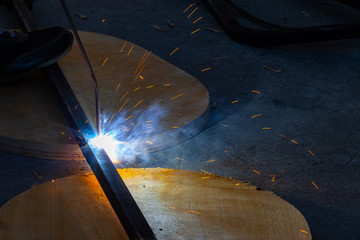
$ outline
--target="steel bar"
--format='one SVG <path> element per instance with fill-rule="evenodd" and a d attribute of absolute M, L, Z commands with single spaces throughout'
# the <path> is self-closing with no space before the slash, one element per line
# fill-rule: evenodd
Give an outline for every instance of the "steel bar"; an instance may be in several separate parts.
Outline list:
<path fill-rule="evenodd" d="M 90 138 L 96 136 L 94 129 L 89 123 L 87 118 L 70 86 L 57 63 L 43 69 L 44 74 L 49 81 L 53 86 L 55 95 L 71 130 L 79 145 L 83 154 L 94 173 L 99 183 L 107 197 L 112 207 L 130 239 L 156 239 L 155 235 L 119 174 L 105 151 L 102 149 L 91 148 L 87 143 Z M 13 0 L 15 10 L 20 17 L 27 31 L 31 31 L 36 29 L 36 24 L 26 6 L 22 0 Z"/>

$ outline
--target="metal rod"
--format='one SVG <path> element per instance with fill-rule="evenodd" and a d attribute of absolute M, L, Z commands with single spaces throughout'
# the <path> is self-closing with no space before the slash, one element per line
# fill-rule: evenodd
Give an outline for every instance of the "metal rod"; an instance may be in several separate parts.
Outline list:
<path fill-rule="evenodd" d="M 111 160 L 103 149 L 94 149 L 89 147 L 87 143 L 90 138 L 96 135 L 95 131 L 88 122 L 85 114 L 75 95 L 57 63 L 43 69 L 44 75 L 53 86 L 55 95 L 72 132 L 80 147 L 87 161 L 94 173 L 98 181 L 128 236 L 130 239 L 149 240 L 157 239 L 152 230 L 122 179 L 118 173 Z M 13 0 L 14 6 L 17 13 L 20 17 L 24 25 L 26 30 L 31 31 L 36 29 L 36 24 L 26 6 L 22 0 Z"/>
<path fill-rule="evenodd" d="M 73 32 L 76 40 L 79 46 L 79 47 L 84 59 L 89 71 L 91 77 L 93 81 L 95 95 L 96 113 L 96 117 L 95 122 L 96 120 L 96 126 L 98 134 L 99 136 L 101 133 L 101 128 L 100 107 L 100 103 L 98 87 L 98 83 L 96 79 L 95 75 L 88 57 L 86 53 L 85 49 L 79 36 L 76 28 L 69 11 L 66 5 L 64 0 L 60 0 L 60 1 L 65 13 Z"/>

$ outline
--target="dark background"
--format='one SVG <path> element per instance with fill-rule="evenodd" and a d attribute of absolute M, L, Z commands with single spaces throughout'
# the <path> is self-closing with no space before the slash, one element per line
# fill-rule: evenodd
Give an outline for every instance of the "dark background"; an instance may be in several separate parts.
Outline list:
<path fill-rule="evenodd" d="M 134 43 L 152 52 L 194 76 L 209 89 L 210 103 L 216 102 L 216 107 L 211 109 L 209 123 L 205 130 L 185 143 L 160 151 L 165 157 L 152 153 L 151 160 L 135 162 L 140 167 L 159 167 L 185 169 L 196 171 L 203 170 L 244 181 L 277 194 L 300 210 L 307 220 L 314 239 L 336 240 L 341 239 L 360 239 L 360 175 L 359 133 L 360 127 L 360 96 L 360 39 L 344 40 L 266 48 L 251 47 L 231 40 L 225 34 L 206 30 L 206 28 L 221 29 L 202 2 L 189 20 L 183 10 L 193 2 L 185 0 L 167 0 L 125 1 L 106 0 L 102 1 L 67 1 L 71 12 L 88 16 L 86 20 L 73 16 L 78 29 L 112 35 Z M 89 171 L 87 164 L 81 161 L 59 161 L 29 158 L 0 152 L 0 205 L 4 204 L 13 197 L 39 183 L 70 175 Z M 288 26 L 312 26 L 322 24 L 360 20 L 360 13 L 334 1 L 288 1 L 282 0 L 272 1 L 248 0 L 241 3 L 250 12 L 277 23 Z M 69 28 L 59 1 L 51 0 L 35 0 L 33 14 L 40 27 L 61 26 Z M 0 5 L 0 28 L 18 28 L 21 22 L 10 12 Z M 37 180 L 32 173 L 34 169 L 45 178 L 42 182 Z M 269 71 L 264 66 L 279 69 L 280 73 Z M 167 31 L 158 31 L 151 25 L 157 25 Z M 180 48 L 174 55 L 168 56 L 176 47 Z M 204 18 L 195 24 L 191 23 L 200 16 Z M 168 19 L 176 26 L 171 28 L 167 23 Z M 196 28 L 202 28 L 196 34 L 190 35 Z M 210 71 L 200 72 L 206 67 L 211 67 Z M 250 117 L 257 114 L 263 114 L 255 118 Z M 264 131 L 263 126 L 272 128 Z M 214 158 L 215 162 L 205 163 Z M 257 95 L 252 89 L 262 93 Z M 185 159 L 179 162 L 176 157 Z M 235 99 L 240 102 L 232 104 Z M 275 176 L 275 182 L 270 180 Z M 311 155 L 308 150 L 316 155 Z"/>

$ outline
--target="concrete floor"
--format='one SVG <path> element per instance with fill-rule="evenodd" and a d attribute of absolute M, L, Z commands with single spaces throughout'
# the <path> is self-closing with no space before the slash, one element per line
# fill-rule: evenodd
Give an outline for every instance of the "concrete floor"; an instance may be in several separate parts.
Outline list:
<path fill-rule="evenodd" d="M 360 239 L 360 204 L 358 200 L 360 196 L 360 138 L 358 133 L 360 129 L 360 95 L 360 39 L 334 41 L 269 48 L 256 48 L 232 41 L 225 34 L 203 30 L 207 28 L 221 29 L 202 3 L 189 21 L 182 11 L 193 2 L 185 0 L 172 0 L 123 1 L 108 0 L 104 1 L 68 1 L 70 10 L 88 16 L 86 20 L 74 17 L 78 29 L 113 35 L 132 42 L 141 46 L 198 78 L 209 90 L 211 103 L 216 102 L 216 108 L 211 109 L 209 124 L 205 130 L 188 141 L 162 151 L 163 157 L 154 152 L 151 156 L 154 160 L 136 163 L 141 167 L 159 167 L 185 169 L 196 171 L 203 170 L 244 181 L 277 194 L 300 210 L 309 223 L 313 239 L 337 240 L 342 239 Z M 86 162 L 43 160 L 0 153 L 0 205 L 34 185 L 52 179 L 88 171 Z M 248 10 L 270 20 L 290 26 L 305 26 L 354 20 L 360 20 L 359 13 L 332 1 L 272 1 L 259 1 L 249 1 L 244 5 Z M 40 27 L 58 25 L 68 28 L 60 3 L 54 0 L 39 0 L 34 3 L 34 14 Z M 0 28 L 13 28 L 19 26 L 19 22 L 3 8 L 0 8 Z M 43 181 L 35 180 L 31 170 L 36 170 L 45 177 Z M 324 12 L 326 16 L 308 17 L 300 11 L 313 15 Z M 279 73 L 266 70 L 264 66 L 280 69 Z M 165 33 L 153 28 L 153 24 L 165 28 Z M 168 19 L 176 25 L 174 29 L 167 25 Z M 204 18 L 195 24 L 191 22 L 200 16 Z M 172 56 L 168 55 L 177 47 L 181 48 Z M 202 28 L 196 34 L 190 35 L 196 28 Z M 210 71 L 200 72 L 206 67 L 211 67 Z M 183 158 L 185 161 L 177 161 L 176 157 Z M 211 159 L 217 160 L 210 163 L 205 162 Z M 262 116 L 252 118 L 257 113 Z M 240 102 L 232 104 L 235 99 Z M 251 90 L 262 92 L 257 94 Z"/>

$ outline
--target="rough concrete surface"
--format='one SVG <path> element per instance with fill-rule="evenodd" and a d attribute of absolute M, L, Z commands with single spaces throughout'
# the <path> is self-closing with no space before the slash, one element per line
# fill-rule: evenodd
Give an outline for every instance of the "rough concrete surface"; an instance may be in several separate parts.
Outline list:
<path fill-rule="evenodd" d="M 360 202 L 360 150 L 360 122 L 360 79 L 360 39 L 343 40 L 267 48 L 252 47 L 231 40 L 225 34 L 206 30 L 206 28 L 221 29 L 205 6 L 200 3 L 196 12 L 189 18 L 182 12 L 193 2 L 185 0 L 166 1 L 162 0 L 132 1 L 105 0 L 101 1 L 68 1 L 71 12 L 88 16 L 86 20 L 73 16 L 78 29 L 112 35 L 132 42 L 145 48 L 194 76 L 208 88 L 211 103 L 216 103 L 216 107 L 211 109 L 209 123 L 205 130 L 186 142 L 150 155 L 146 161 L 137 159 L 136 164 L 140 167 L 164 167 L 197 171 L 204 170 L 250 183 L 280 196 L 299 209 L 308 221 L 313 239 L 337 240 L 342 239 L 360 239 Z M 247 10 L 279 24 L 290 26 L 311 26 L 322 24 L 360 20 L 360 13 L 334 1 L 258 1 L 242 1 Z M 89 170 L 85 162 L 53 161 L 17 156 L 0 152 L 0 205 L 19 193 L 38 183 Z M 40 27 L 58 26 L 69 27 L 59 1 L 35 0 L 33 13 Z M 21 22 L 4 8 L 0 7 L 0 28 L 17 28 Z M 40 181 L 33 177 L 32 170 L 36 170 L 45 179 Z M 167 31 L 158 31 L 151 25 L 157 25 Z M 263 67 L 268 66 L 282 72 L 273 72 Z M 178 46 L 178 50 L 173 56 L 168 55 Z M 167 23 L 168 19 L 176 26 L 171 28 Z M 199 17 L 203 18 L 196 23 L 191 22 Z M 212 67 L 209 71 L 201 72 L 206 67 Z M 194 34 L 189 34 L 198 28 L 202 29 Z"/>

